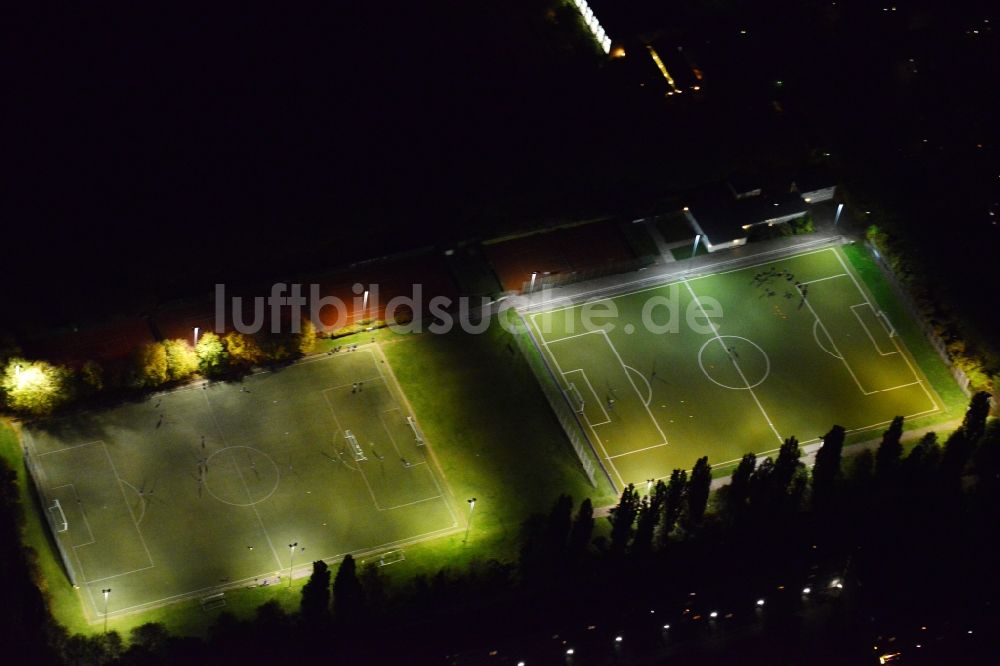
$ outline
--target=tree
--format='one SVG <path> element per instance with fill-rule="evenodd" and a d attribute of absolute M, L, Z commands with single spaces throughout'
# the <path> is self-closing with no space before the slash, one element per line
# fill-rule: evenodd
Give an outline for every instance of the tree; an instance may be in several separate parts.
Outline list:
<path fill-rule="evenodd" d="M 639 507 L 635 534 L 632 543 L 632 552 L 638 554 L 646 554 L 652 550 L 653 539 L 655 530 L 660 522 L 667 492 L 667 485 L 660 479 L 654 485 L 650 494 L 642 500 Z"/>
<path fill-rule="evenodd" d="M 97 393 L 104 389 L 104 370 L 100 364 L 92 360 L 87 360 L 81 368 L 79 375 L 81 383 L 88 393 Z"/>
<path fill-rule="evenodd" d="M 610 517 L 612 525 L 610 551 L 614 555 L 624 554 L 631 536 L 633 524 L 638 513 L 640 502 L 639 495 L 633 484 L 629 484 L 623 491 L 618 505 L 610 510 Z"/>
<path fill-rule="evenodd" d="M 687 471 L 680 469 L 674 469 L 667 484 L 658 541 L 661 547 L 667 543 L 683 511 L 685 491 L 687 484 Z"/>
<path fill-rule="evenodd" d="M 974 449 L 974 442 L 970 440 L 964 428 L 960 425 L 949 437 L 945 443 L 940 469 L 943 478 L 947 481 L 954 481 L 961 477 L 968 461 Z"/>
<path fill-rule="evenodd" d="M 976 444 L 985 432 L 987 419 L 991 408 L 990 403 L 991 397 L 989 393 L 981 391 L 973 395 L 963 421 L 962 428 L 965 432 L 966 437 L 972 445 Z"/>
<path fill-rule="evenodd" d="M 341 564 L 333 581 L 333 617 L 337 623 L 346 626 L 357 624 L 362 618 L 364 610 L 364 592 L 357 574 L 355 561 L 352 555 L 347 554 Z"/>
<path fill-rule="evenodd" d="M 308 625 L 319 625 L 324 623 L 329 619 L 331 587 L 331 573 L 326 563 L 321 560 L 313 562 L 313 570 L 309 579 L 302 589 L 300 607 L 302 620 Z"/>
<path fill-rule="evenodd" d="M 163 342 L 166 360 L 166 367 L 167 375 L 170 381 L 180 381 L 188 378 L 198 370 L 199 364 L 199 358 L 194 349 L 187 340 L 179 339 L 171 339 Z"/>
<path fill-rule="evenodd" d="M 573 501 L 570 495 L 560 495 L 549 514 L 546 522 L 544 540 L 545 558 L 550 564 L 555 565 L 562 559 L 565 553 L 571 525 Z"/>
<path fill-rule="evenodd" d="M 927 432 L 903 461 L 901 467 L 904 477 L 912 489 L 923 489 L 933 478 L 938 469 L 941 462 L 941 448 L 938 443 L 936 432 Z"/>
<path fill-rule="evenodd" d="M 702 522 L 706 510 L 711 488 L 711 468 L 706 455 L 697 460 L 692 470 L 685 492 L 684 522 L 686 529 L 690 530 Z"/>
<path fill-rule="evenodd" d="M 228 355 L 222 340 L 214 332 L 206 332 L 201 335 L 195 347 L 195 350 L 199 360 L 199 369 L 205 375 L 211 377 L 223 374 L 227 368 Z"/>
<path fill-rule="evenodd" d="M 903 451 L 901 440 L 904 417 L 896 416 L 885 433 L 875 455 L 875 477 L 881 480 L 885 480 L 895 475 L 899 467 Z"/>
<path fill-rule="evenodd" d="M 134 358 L 134 370 L 137 384 L 142 387 L 157 387 L 167 382 L 168 376 L 166 351 L 164 345 L 158 341 L 140 345 L 136 350 Z"/>
<path fill-rule="evenodd" d="M 568 552 L 570 559 L 575 560 L 581 557 L 586 551 L 590 543 L 594 529 L 593 506 L 591 501 L 588 497 L 581 504 L 573 521 L 568 540 Z"/>
<path fill-rule="evenodd" d="M 12 410 L 34 416 L 46 416 L 70 399 L 72 373 L 65 367 L 52 365 L 43 361 L 28 361 L 18 358 L 12 358 L 8 362 L 0 382 L 0 386 L 7 405 Z"/>
<path fill-rule="evenodd" d="M 725 488 L 721 496 L 725 512 L 731 520 L 737 520 L 745 513 L 750 495 L 750 485 L 752 476 L 756 467 L 756 454 L 747 452 L 743 457 L 731 477 L 730 483 Z"/>
<path fill-rule="evenodd" d="M 812 499 L 814 508 L 821 510 L 827 509 L 833 506 L 836 487 L 841 471 L 842 452 L 846 434 L 845 428 L 835 424 L 831 429 L 822 439 L 822 444 L 816 455 L 815 461 L 812 471 L 812 484 L 813 494 Z"/>
<path fill-rule="evenodd" d="M 263 361 L 264 354 L 254 337 L 235 331 L 227 333 L 222 339 L 226 350 L 229 365 L 238 369 L 247 370 Z"/>
<path fill-rule="evenodd" d="M 303 317 L 301 322 L 300 331 L 298 339 L 298 348 L 300 353 L 305 354 L 312 352 L 315 347 L 317 336 L 316 329 L 311 319 Z"/>

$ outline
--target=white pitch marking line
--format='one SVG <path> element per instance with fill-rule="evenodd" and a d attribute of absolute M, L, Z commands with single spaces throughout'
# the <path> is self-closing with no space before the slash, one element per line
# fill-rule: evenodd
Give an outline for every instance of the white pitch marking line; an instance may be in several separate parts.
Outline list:
<path fill-rule="evenodd" d="M 255 515 L 278 565 L 279 571 L 283 566 L 267 530 L 255 504 L 249 505 Z M 224 448 L 228 448 L 229 446 L 224 433 L 219 423 L 207 394 L 207 391 L 203 391 L 206 403 Z M 248 495 L 248 499 L 253 503 L 253 498 L 237 463 L 234 456 L 230 453 L 230 457 L 243 484 Z"/>
<path fill-rule="evenodd" d="M 652 399 L 652 390 L 651 386 L 649 382 L 644 376 L 644 375 L 634 368 L 630 366 L 625 365 L 624 367 L 629 371 L 639 376 L 643 381 L 646 385 L 648 392 L 648 396 L 644 402 L 644 404 L 648 407 Z"/>
<path fill-rule="evenodd" d="M 147 545 L 143 537 L 137 522 L 129 504 L 122 484 L 123 481 L 119 475 L 111 457 L 106 444 L 102 441 L 102 445 L 106 456 L 112 469 L 114 475 L 121 491 L 125 504 L 147 556 L 151 567 L 155 565 Z"/>
<path fill-rule="evenodd" d="M 605 409 L 588 378 L 587 374 L 584 369 L 578 368 L 562 373 L 564 377 L 570 374 L 577 372 L 581 373 L 593 397 L 595 403 L 602 411 L 605 420 L 600 423 L 591 423 L 592 426 L 602 425 L 611 422 L 610 417 Z"/>
<path fill-rule="evenodd" d="M 927 386 L 905 352 L 904 352 L 896 338 L 892 337 L 893 344 L 897 349 L 916 379 L 920 384 L 931 403 L 932 407 L 935 411 L 941 409 Z M 874 311 L 875 309 L 868 296 L 852 273 L 851 273 L 840 254 L 834 251 L 834 254 L 855 285 L 858 291 Z"/>
<path fill-rule="evenodd" d="M 803 297 L 803 301 L 806 305 L 829 340 L 832 347 L 841 360 L 850 375 L 863 395 L 871 395 L 872 392 L 866 390 L 862 385 L 843 355 L 839 350 L 834 341 L 832 336 L 811 304 L 808 298 Z"/>
<path fill-rule="evenodd" d="M 737 360 L 731 356 L 729 356 L 738 373 L 745 383 L 747 388 L 769 426 L 779 441 L 783 440 L 751 386 Z M 702 313 L 712 330 L 717 341 L 725 348 L 725 344 L 717 328 L 705 311 L 696 295 L 687 280 L 683 281 L 691 296 L 697 304 Z"/>
<path fill-rule="evenodd" d="M 814 320 L 813 328 L 813 332 L 814 338 L 819 348 L 831 356 L 839 360 L 843 360 L 842 357 L 826 348 L 820 340 L 818 334 L 819 327 L 820 323 L 818 318 Z"/>
<path fill-rule="evenodd" d="M 662 443 L 654 445 L 633 450 L 623 453 L 610 456 L 610 458 L 618 458 L 631 455 L 638 453 L 647 451 L 658 448 L 666 447 L 668 445 L 666 443 Z"/>
<path fill-rule="evenodd" d="M 643 403 L 649 417 L 663 440 L 662 444 L 668 444 L 667 438 L 660 427 L 657 420 L 649 408 L 648 403 L 644 402 L 642 396 L 630 374 L 621 356 L 607 334 L 606 332 L 604 336 L 609 346 L 619 361 L 625 374 L 633 388 L 639 400 Z"/>
<path fill-rule="evenodd" d="M 862 307 L 867 307 L 871 308 L 870 304 L 866 302 L 850 306 L 850 309 L 869 338 L 877 352 L 882 356 L 886 356 L 898 354 L 898 351 L 894 351 L 886 352 L 882 351 L 867 326 L 863 321 L 855 308 Z"/>
<path fill-rule="evenodd" d="M 585 414 L 581 414 L 580 416 L 590 430 L 596 440 L 599 447 L 604 454 L 602 460 L 607 460 L 613 472 L 617 476 L 622 487 L 626 486 L 624 478 L 611 460 L 603 441 L 597 433 L 596 429 Z M 543 334 L 539 331 L 538 338 L 556 367 L 557 372 L 564 377 L 565 373 L 562 369 L 556 356 L 549 346 Z"/>

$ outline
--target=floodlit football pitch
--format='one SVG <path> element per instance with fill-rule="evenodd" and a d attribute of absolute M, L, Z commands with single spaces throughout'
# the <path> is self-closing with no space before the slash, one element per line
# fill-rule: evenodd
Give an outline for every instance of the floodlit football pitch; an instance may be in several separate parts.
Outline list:
<path fill-rule="evenodd" d="M 527 319 L 550 365 L 615 484 L 637 483 L 668 476 L 673 468 L 690 468 L 697 458 L 706 454 L 713 466 L 734 462 L 747 452 L 767 454 L 776 450 L 785 437 L 795 436 L 804 443 L 815 441 L 835 423 L 852 432 L 880 430 L 895 416 L 917 417 L 941 410 L 941 402 L 882 312 L 876 307 L 839 249 L 828 248 L 765 264 L 688 279 L 616 297 L 530 314 Z M 655 328 L 644 326 L 643 307 Z M 584 326 L 586 312 L 597 328 Z M 722 316 L 707 318 L 715 309 L 713 298 Z M 600 318 L 610 307 L 618 316 Z M 671 331 L 671 307 L 678 325 Z M 690 311 L 695 327 L 689 326 L 686 316 Z"/>
<path fill-rule="evenodd" d="M 368 345 L 247 377 L 240 383 L 213 383 L 160 394 L 142 402 L 42 423 L 25 432 L 25 446 L 54 531 L 91 620 L 104 617 L 104 589 L 109 589 L 109 616 L 193 596 L 215 604 L 218 592 L 230 586 L 286 584 L 293 563 L 295 576 L 306 575 L 314 560 L 369 553 L 395 562 L 403 545 L 460 529 L 454 501 L 379 347 Z"/>

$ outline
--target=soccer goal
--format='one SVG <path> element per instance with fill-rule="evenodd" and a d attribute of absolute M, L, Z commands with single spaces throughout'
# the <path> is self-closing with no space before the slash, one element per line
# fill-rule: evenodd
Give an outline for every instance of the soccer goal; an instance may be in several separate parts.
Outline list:
<path fill-rule="evenodd" d="M 345 437 L 352 451 L 355 461 L 366 461 L 367 459 L 357 439 L 353 434 L 351 430 L 345 430 Z"/>
<path fill-rule="evenodd" d="M 882 322 L 885 329 L 889 337 L 896 337 L 897 333 L 893 325 L 884 311 L 880 310 L 876 310 L 876 314 L 878 319 Z"/>
<path fill-rule="evenodd" d="M 572 381 L 564 392 L 567 399 L 575 412 L 579 414 L 584 413 L 584 401 L 580 392 Z"/>
<path fill-rule="evenodd" d="M 219 593 L 207 596 L 200 599 L 200 604 L 203 611 L 211 610 L 226 606 L 225 594 L 221 592 Z"/>
<path fill-rule="evenodd" d="M 362 564 L 374 564 L 380 567 L 382 567 L 401 562 L 406 560 L 404 552 L 401 548 L 396 550 L 393 550 L 370 557 L 362 561 Z"/>
<path fill-rule="evenodd" d="M 424 445 L 424 439 L 422 433 L 419 428 L 415 420 L 412 416 L 407 416 L 406 419 L 415 436 L 416 445 L 420 446 Z"/>
<path fill-rule="evenodd" d="M 56 532 L 66 532 L 68 529 L 68 522 L 64 512 L 58 499 L 53 499 L 53 505 L 49 509 L 52 524 Z"/>

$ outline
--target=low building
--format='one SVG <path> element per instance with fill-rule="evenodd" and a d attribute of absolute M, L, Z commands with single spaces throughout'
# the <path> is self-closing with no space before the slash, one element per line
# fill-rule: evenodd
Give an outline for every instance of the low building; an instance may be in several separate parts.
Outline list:
<path fill-rule="evenodd" d="M 685 216 L 710 253 L 745 244 L 752 228 L 762 226 L 772 226 L 803 217 L 807 214 L 807 208 L 802 197 L 797 193 L 766 194 L 762 189 L 756 194 L 737 193 L 731 183 L 714 186 L 703 191 L 684 210 Z"/>
<path fill-rule="evenodd" d="M 821 167 L 810 167 L 797 172 L 790 186 L 791 191 L 799 194 L 805 203 L 812 204 L 832 200 L 836 192 L 836 183 L 829 170 Z"/>

